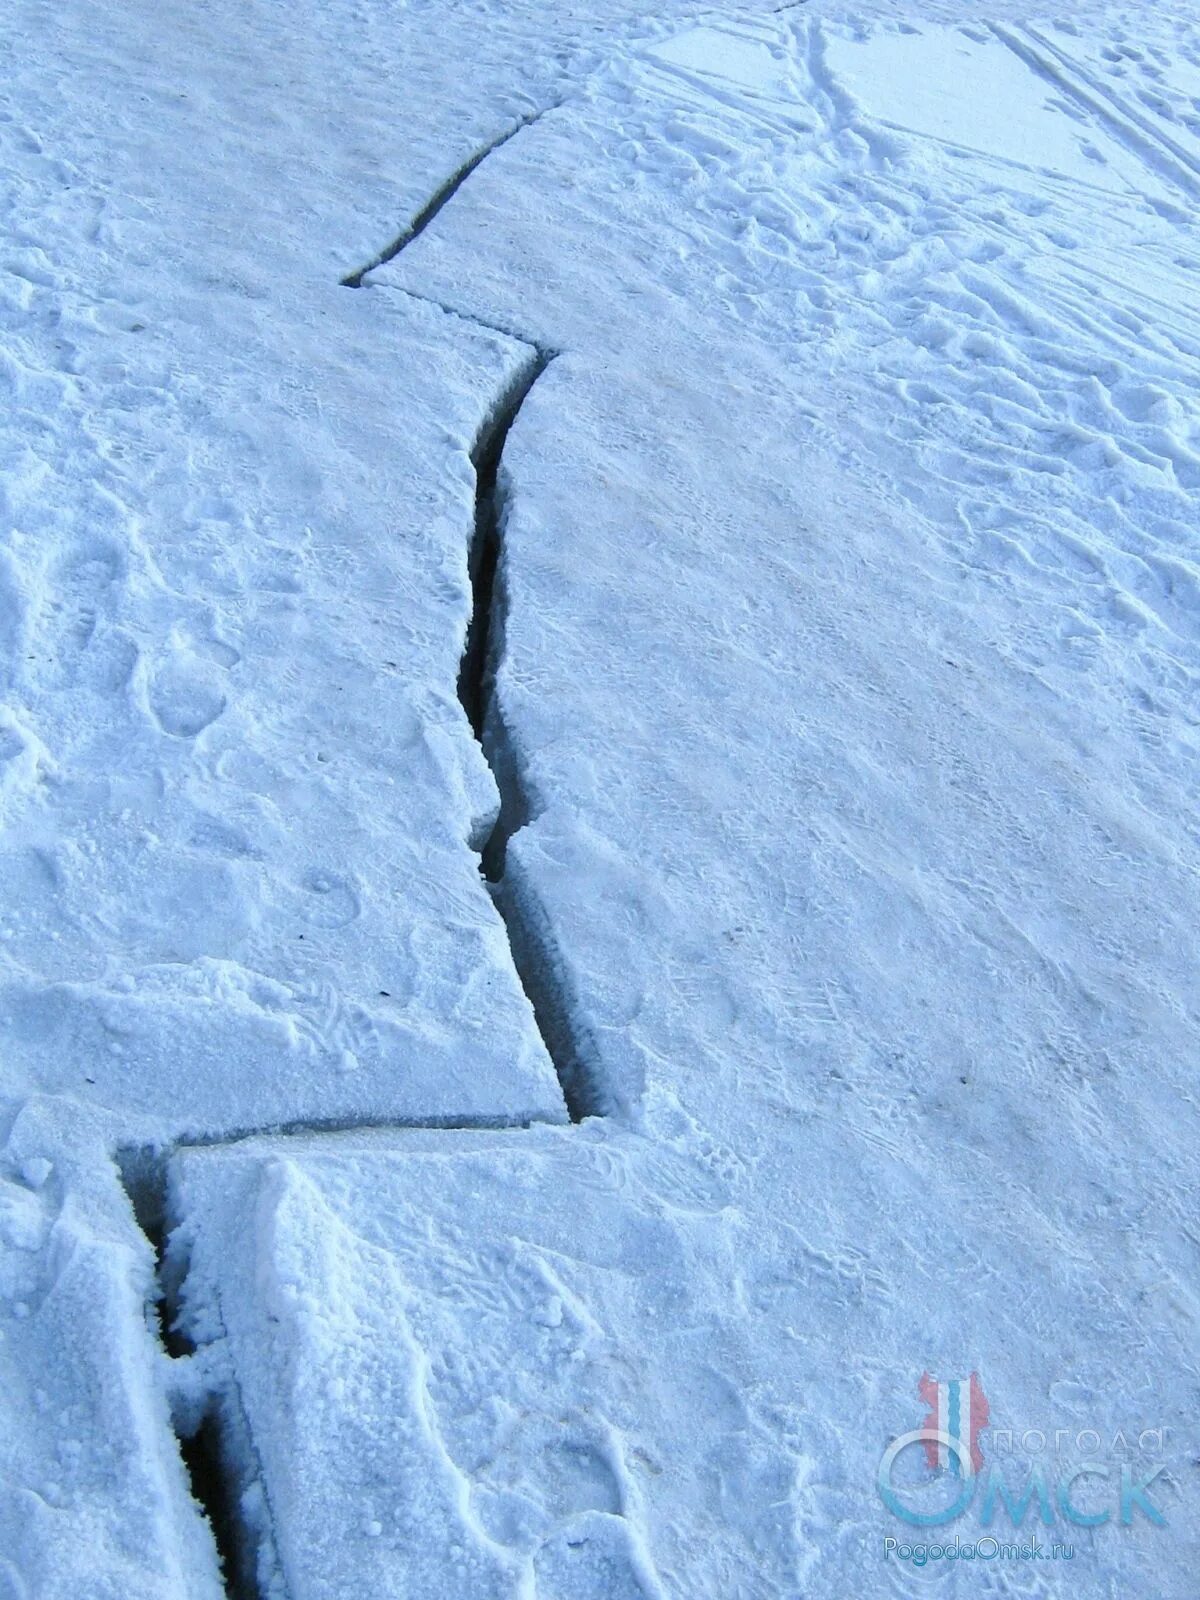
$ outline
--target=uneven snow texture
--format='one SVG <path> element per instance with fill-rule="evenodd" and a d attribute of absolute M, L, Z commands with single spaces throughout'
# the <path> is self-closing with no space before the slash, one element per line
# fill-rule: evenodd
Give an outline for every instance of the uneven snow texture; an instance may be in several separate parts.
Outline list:
<path fill-rule="evenodd" d="M 136 1225 L 105 1150 L 59 1107 L 32 1107 L 17 1118 L 8 1133 L 0 1177 L 0 1386 L 5 1414 L 0 1436 L 0 1593 L 8 1600 L 88 1596 L 103 1600 L 216 1600 L 223 1594 L 211 1533 L 196 1517 L 170 1424 L 167 1362 L 153 1333 L 153 1252 Z"/>
<path fill-rule="evenodd" d="M 595 19 L 560 18 L 561 36 L 538 41 L 541 20 L 516 17 L 482 41 L 466 16 L 396 33 L 384 61 L 373 31 L 325 12 L 169 13 L 149 24 L 114 7 L 16 6 L 7 24 L 22 65 L 9 90 L 4 225 L 5 422 L 0 632 L 8 707 L 0 734 L 8 898 L 3 996 L 12 1092 L 62 1092 L 107 1110 L 151 1140 L 305 1121 L 507 1120 L 562 1115 L 561 1099 L 471 855 L 499 802 L 453 695 L 467 613 L 473 477 L 467 457 L 483 420 L 527 350 L 412 300 L 346 294 L 338 278 L 367 260 L 470 152 L 559 97 L 564 53 L 587 52 Z M 421 91 L 411 134 L 392 128 L 397 60 Z M 471 83 L 455 85 L 467 34 L 479 59 Z"/>
<path fill-rule="evenodd" d="M 0 1127 L 5 1130 L 0 1358 L 13 1422 L 5 1441 L 0 1594 L 215 1595 L 221 1580 L 170 1429 L 216 1428 L 245 1583 L 271 1596 L 762 1597 L 939 1592 L 1184 1599 L 1195 1593 L 1196 1435 L 1197 684 L 1200 679 L 1199 15 L 950 0 L 695 10 L 435 4 L 130 8 L 17 2 L 7 16 L 0 203 L 0 809 Z M 882 1450 L 921 1421 L 920 1377 L 981 1378 L 997 1434 L 1165 1431 L 1156 1497 L 1168 1523 L 1035 1529 L 1075 1543 L 1073 1562 L 905 1565 L 883 1543 L 913 1537 L 875 1489 Z M 545 364 L 504 437 L 494 500 L 500 547 L 481 744 L 454 692 L 471 610 L 480 446 L 533 355 Z M 168 1170 L 170 1242 L 161 1284 L 112 1165 L 117 1152 L 148 1227 Z M 506 870 L 490 896 L 477 865 L 499 815 Z M 569 1096 L 607 1115 L 567 1128 L 553 1056 Z M 165 1290 L 174 1356 L 159 1347 L 153 1302 Z M 977 1506 L 948 1531 L 978 1539 Z"/>
<path fill-rule="evenodd" d="M 684 1307 L 689 1293 L 679 1232 L 647 1215 L 611 1185 L 600 1138 L 414 1133 L 409 1137 L 239 1147 L 236 1153 L 194 1152 L 181 1162 L 174 1206 L 204 1217 L 187 1278 L 185 1327 L 200 1341 L 216 1338 L 237 1379 L 242 1431 L 231 1430 L 233 1467 L 270 1492 L 259 1574 L 265 1592 L 307 1597 L 342 1594 L 347 1572 L 373 1594 L 518 1595 L 594 1595 L 660 1593 L 641 1535 L 643 1487 L 670 1466 L 639 1451 L 681 1420 L 656 1414 L 678 1400 L 681 1371 L 666 1383 L 665 1352 L 655 1348 L 641 1371 L 627 1360 L 628 1341 L 668 1306 Z M 747 1554 L 737 1533 L 714 1519 L 705 1531 L 717 1559 Z M 186 1250 L 192 1231 L 187 1223 L 174 1234 L 173 1250 Z M 671 1483 L 672 1498 L 692 1487 L 689 1476 Z M 691 1530 L 700 1507 L 688 1500 Z M 683 1335 L 674 1354 L 696 1342 Z"/>
<path fill-rule="evenodd" d="M 27 434 L 51 392 L 49 431 L 38 460 L 20 432 L 21 465 L 8 477 L 7 618 L 13 641 L 5 798 L 6 966 L 2 989 L 9 1092 L 63 1092 L 118 1114 L 121 1128 L 176 1136 L 325 1118 L 480 1118 L 553 1113 L 561 1099 L 466 844 L 498 801 L 453 695 L 474 503 L 468 450 L 493 396 L 522 354 L 514 345 L 418 305 L 365 304 L 333 285 L 319 332 L 267 308 L 194 330 L 173 323 L 156 334 L 133 313 L 88 305 L 23 324 L 13 384 Z M 405 344 L 372 388 L 363 379 L 389 333 Z M 284 339 L 288 358 L 263 381 L 256 353 Z M 34 382 L 37 361 L 58 369 Z"/>

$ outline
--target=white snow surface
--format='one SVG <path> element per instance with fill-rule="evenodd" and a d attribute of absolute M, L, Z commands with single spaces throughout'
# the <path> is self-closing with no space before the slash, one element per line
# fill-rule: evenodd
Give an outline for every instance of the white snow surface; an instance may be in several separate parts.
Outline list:
<path fill-rule="evenodd" d="M 1196 1592 L 1197 1333 L 1197 687 L 1200 682 L 1200 11 L 955 0 L 665 7 L 221 0 L 185 7 L 14 0 L 1 22 L 0 413 L 0 1135 L 0 1596 L 211 1597 L 231 1594 L 598 1600 L 1008 1594 L 1189 1600 Z M 1100 1463 L 1075 1500 L 1106 1523 L 959 1520 L 922 1531 L 884 1505 L 875 1476 L 889 1441 L 922 1425 L 918 1380 L 975 1374 L 991 1404 L 982 1456 L 1011 1482 Z M 498 465 L 499 565 L 482 745 L 458 701 L 481 446 L 530 380 Z M 907 1560 L 885 1546 L 984 1536 L 1071 1543 L 1074 1559 Z M 1166 1517 L 1117 1516 L 1123 1464 Z M 907 1494 L 927 1506 L 953 1495 L 911 1452 Z M 508 852 L 491 894 L 478 865 L 498 817 Z"/>

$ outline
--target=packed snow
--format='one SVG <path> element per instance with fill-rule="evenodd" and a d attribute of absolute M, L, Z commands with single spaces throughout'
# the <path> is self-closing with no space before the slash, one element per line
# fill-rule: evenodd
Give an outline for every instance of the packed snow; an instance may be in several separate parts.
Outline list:
<path fill-rule="evenodd" d="M 670 6 L 228 0 L 140 13 L 113 0 L 12 0 L 0 101 L 0 809 L 0 1377 L 0 1597 L 538 1600 L 768 1600 L 906 1594 L 1191 1598 L 1195 1594 L 1200 1233 L 1195 1218 L 1200 607 L 1200 10 L 933 0 Z"/>

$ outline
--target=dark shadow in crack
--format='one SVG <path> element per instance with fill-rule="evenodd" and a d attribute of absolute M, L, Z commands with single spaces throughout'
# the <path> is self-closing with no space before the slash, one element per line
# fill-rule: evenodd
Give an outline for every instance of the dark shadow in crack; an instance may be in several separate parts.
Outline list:
<path fill-rule="evenodd" d="M 524 401 L 553 358 L 553 354 L 532 346 L 527 360 L 484 420 L 470 454 L 476 478 L 473 540 L 469 554 L 472 607 L 458 678 L 458 694 L 477 740 L 483 745 L 504 618 L 498 612 L 497 578 L 501 546 L 504 501 L 499 482 L 500 463 L 509 432 Z"/>
<path fill-rule="evenodd" d="M 572 1122 L 611 1110 L 601 1090 L 597 1056 L 582 1025 L 568 975 L 535 888 L 523 873 L 508 871 L 508 842 L 536 816 L 520 754 L 504 719 L 496 677 L 503 661 L 509 600 L 502 557 L 509 488 L 501 460 L 511 427 L 536 382 L 545 373 L 556 353 L 531 346 L 529 357 L 485 420 L 471 453 L 476 473 L 474 533 L 469 561 L 473 605 L 458 680 L 458 696 L 495 778 L 501 802 L 497 820 L 481 852 L 480 867 L 507 932 L 516 974 L 533 1010 L 537 1027 L 557 1074 Z"/>
<path fill-rule="evenodd" d="M 225 1592 L 230 1600 L 259 1600 L 254 1558 L 241 1535 L 236 1489 L 223 1464 L 216 1397 L 212 1396 L 195 1430 L 186 1433 L 178 1424 L 172 1425 L 193 1500 L 211 1529 Z M 158 1152 L 150 1147 L 128 1146 L 117 1150 L 114 1162 L 137 1223 L 154 1252 L 156 1297 L 153 1308 L 161 1347 L 168 1357 L 177 1361 L 195 1354 L 195 1345 L 176 1326 L 164 1280 L 166 1234 L 164 1164 Z"/>
<path fill-rule="evenodd" d="M 577 1005 L 547 917 L 531 884 L 506 874 L 508 841 L 532 819 L 533 811 L 516 744 L 505 725 L 494 683 L 502 655 L 507 604 L 501 570 L 506 491 L 501 465 L 508 434 L 526 397 L 558 353 L 439 301 L 431 302 L 447 313 L 505 334 L 526 347 L 529 355 L 484 420 L 471 453 L 476 479 L 474 526 L 469 558 L 472 605 L 458 677 L 458 697 L 496 780 L 501 803 L 497 821 L 481 852 L 480 868 L 506 930 L 516 973 L 533 1011 L 535 1021 L 561 1086 L 572 1122 L 613 1110 L 602 1088 L 597 1054 L 579 1020 Z M 527 116 L 457 169 L 392 244 L 364 267 L 341 280 L 343 286 L 359 289 L 370 272 L 396 258 L 435 218 L 487 156 L 545 115 L 551 106 Z"/>

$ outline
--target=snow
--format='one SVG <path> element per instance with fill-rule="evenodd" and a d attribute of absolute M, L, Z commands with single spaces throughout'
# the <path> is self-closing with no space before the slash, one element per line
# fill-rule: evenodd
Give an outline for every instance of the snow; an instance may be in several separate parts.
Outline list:
<path fill-rule="evenodd" d="M 165 1359 L 143 1317 L 143 1301 L 150 1296 L 154 1264 L 151 1251 L 111 1178 L 103 1147 L 62 1102 L 24 1109 L 7 1132 L 6 1173 L 0 1181 L 0 1378 L 6 1423 L 0 1434 L 0 1590 L 6 1597 L 87 1595 L 142 1600 L 216 1600 L 223 1593 L 210 1532 L 196 1517 L 169 1422 Z"/>
<path fill-rule="evenodd" d="M 243 285 L 183 293 L 132 243 L 121 284 L 54 289 L 16 272 L 4 564 L 11 695 L 6 794 L 9 963 L 0 995 L 11 1093 L 62 1092 L 117 1115 L 117 1134 L 157 1141 L 323 1118 L 474 1120 L 561 1114 L 561 1096 L 512 973 L 505 939 L 465 845 L 498 804 L 492 783 L 452 691 L 467 609 L 466 553 L 473 517 L 473 476 L 467 457 L 477 429 L 525 353 L 512 342 L 411 302 L 363 304 L 336 283 L 292 280 L 283 296 Z M 200 191 L 209 220 L 249 196 Z M 187 172 L 173 173 L 172 204 L 190 189 Z M 217 262 L 237 244 L 214 227 Z"/>
<path fill-rule="evenodd" d="M 244 352 L 255 334 L 235 323 L 189 360 L 185 331 L 173 330 L 175 380 L 160 342 L 146 331 L 120 363 L 121 385 L 166 397 L 116 424 L 106 460 L 88 435 L 89 367 L 108 343 L 82 335 L 55 414 L 54 463 L 46 477 L 12 486 L 9 567 L 22 646 L 13 678 L 19 721 L 45 751 L 13 779 L 4 855 L 12 894 L 7 930 L 24 954 L 7 972 L 0 997 L 13 1090 L 67 1093 L 121 1115 L 121 1130 L 154 1139 L 324 1118 L 554 1114 L 562 1099 L 509 968 L 507 947 L 465 844 L 497 804 L 490 776 L 462 724 L 452 687 L 462 632 L 473 491 L 467 454 L 475 431 L 521 351 L 414 304 L 364 320 L 358 300 L 332 293 L 319 336 L 291 338 L 289 367 L 265 387 Z M 413 336 L 370 397 L 357 390 L 381 326 L 412 328 Z M 414 399 L 400 456 L 384 447 L 404 395 Z M 304 500 L 304 522 L 280 523 L 280 501 Z M 324 345 L 332 323 L 346 334 L 331 361 Z"/>
<path fill-rule="evenodd" d="M 1000 31 L 979 35 L 954 27 L 902 34 L 880 34 L 866 40 L 838 40 L 828 55 L 829 65 L 857 103 L 885 125 L 936 139 L 989 161 L 1002 160 L 1062 179 L 1124 195 L 1163 194 L 1162 188 L 1135 153 L 1128 151 L 1092 119 L 1084 120 L 1015 52 Z"/>
<path fill-rule="evenodd" d="M 268 1596 L 766 1597 L 923 1592 L 1093 1596 L 1194 1593 L 1196 982 L 1200 417 L 1195 307 L 1200 17 L 1071 5 L 1052 20 L 1019 0 L 819 0 L 793 9 L 457 4 L 128 7 L 21 0 L 7 14 L 0 204 L 0 809 L 1 1371 L 9 1410 L 0 1471 L 0 1594 L 218 1595 L 216 1550 L 176 1443 L 209 1417 L 244 1584 Z M 945 1383 L 977 1371 L 990 1402 L 989 1463 L 1028 1430 L 1068 1441 L 1041 1464 L 1077 1467 L 1094 1432 L 1116 1492 L 1114 1437 L 1165 1429 L 1154 1499 L 1168 1521 L 1035 1529 L 1075 1543 L 1074 1561 L 914 1567 L 884 1550 L 914 1535 L 875 1487 L 885 1446 L 921 1423 L 921 1373 Z M 455 688 L 492 511 L 500 541 L 486 717 L 476 742 Z M 487 442 L 502 443 L 494 501 L 485 492 Z M 979 1503 L 947 1532 L 980 1537 Z"/>
<path fill-rule="evenodd" d="M 765 1433 L 746 1438 L 743 1402 L 714 1365 L 729 1346 L 728 1318 L 695 1298 L 695 1284 L 730 1267 L 721 1219 L 699 1194 L 666 1217 L 640 1166 L 592 1124 L 578 1132 L 368 1134 L 245 1144 L 230 1152 L 191 1151 L 180 1161 L 172 1202 L 190 1221 L 173 1233 L 172 1250 L 187 1258 L 185 1323 L 203 1340 L 217 1325 L 245 1415 L 245 1433 L 234 1441 L 236 1471 L 272 1483 L 265 1592 L 303 1597 L 340 1594 L 347 1570 L 372 1593 L 577 1596 L 664 1594 L 654 1558 L 717 1574 L 754 1561 L 754 1537 L 774 1541 L 787 1524 L 789 1484 Z M 699 1409 L 707 1432 L 679 1462 L 662 1449 L 693 1426 Z M 728 1494 L 753 1494 L 762 1503 L 722 1504 Z M 259 1441 L 260 1461 L 250 1458 L 246 1435 Z"/>

